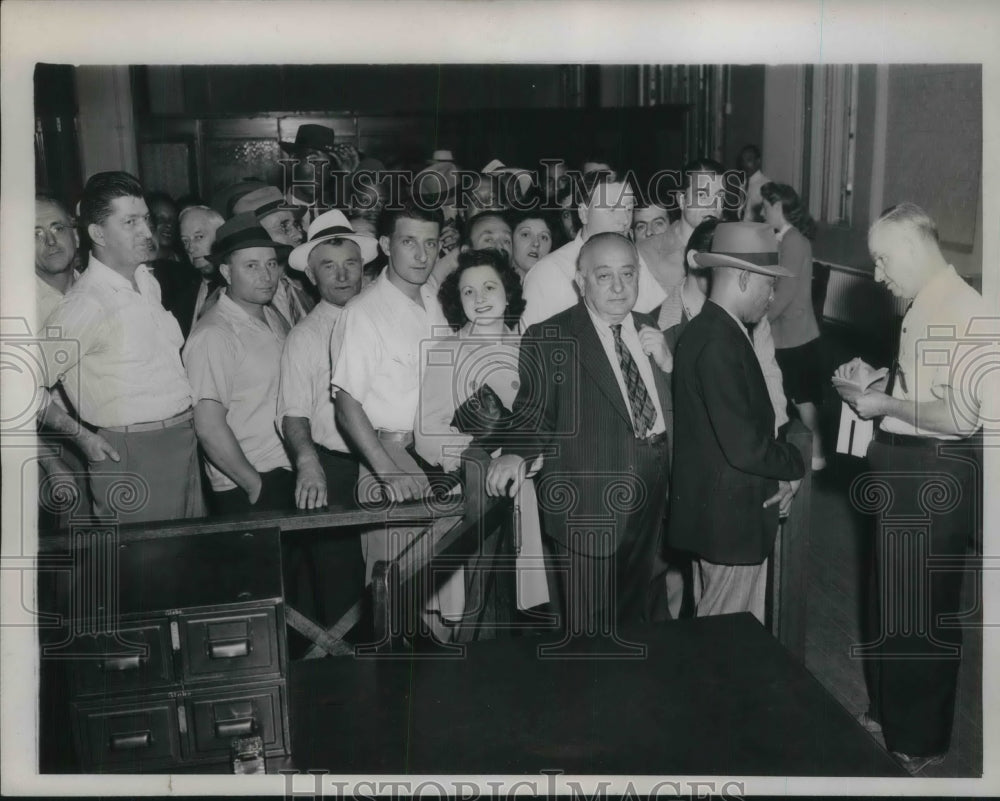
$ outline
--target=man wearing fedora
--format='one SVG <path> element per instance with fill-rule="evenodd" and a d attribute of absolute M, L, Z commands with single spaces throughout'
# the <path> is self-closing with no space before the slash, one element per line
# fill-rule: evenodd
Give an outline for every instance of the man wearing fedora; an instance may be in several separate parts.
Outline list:
<path fill-rule="evenodd" d="M 309 123 L 298 126 L 294 142 L 279 141 L 280 148 L 296 162 L 292 168 L 290 181 L 286 181 L 285 194 L 288 204 L 301 208 L 305 225 L 309 225 L 321 214 L 333 206 L 347 207 L 347 197 L 337 197 L 336 192 L 337 187 L 332 179 L 332 172 L 340 173 L 342 181 L 341 187 L 347 187 L 350 176 L 358 171 L 382 172 L 386 169 L 379 160 L 367 157 L 349 142 L 337 142 L 336 132 L 327 126 Z"/>
<path fill-rule="evenodd" d="M 289 257 L 289 267 L 305 274 L 317 289 L 321 299 L 313 310 L 290 331 L 282 352 L 276 420 L 295 467 L 295 504 L 298 509 L 353 506 L 359 469 L 358 459 L 350 450 L 336 421 L 331 389 L 331 339 L 344 305 L 361 291 L 364 265 L 377 255 L 377 240 L 355 233 L 342 212 L 333 209 L 317 217 L 310 226 L 308 241 L 294 249 Z M 288 578 L 301 601 L 311 601 L 315 618 L 331 626 L 361 595 L 364 588 L 364 564 L 359 532 L 330 538 L 326 532 L 303 532 L 293 536 L 299 548 L 297 571 Z"/>
<path fill-rule="evenodd" d="M 301 221 L 302 213 L 300 208 L 289 208 L 280 190 L 273 186 L 263 186 L 244 194 L 233 204 L 234 214 L 252 212 L 259 224 L 276 244 L 284 246 L 283 254 L 302 243 L 305 237 Z M 282 314 L 289 327 L 293 326 L 306 316 L 315 304 L 305 288 L 286 274 L 283 255 L 279 264 L 278 284 L 272 303 L 273 307 Z"/>
<path fill-rule="evenodd" d="M 767 560 L 773 548 L 781 514 L 786 514 L 806 468 L 796 446 L 779 440 L 774 433 L 775 414 L 747 327 L 760 322 L 772 298 L 776 278 L 786 274 L 779 266 L 777 241 L 767 225 L 754 223 L 719 223 L 709 252 L 695 255 L 697 265 L 712 268 L 712 290 L 700 313 L 689 322 L 676 347 L 673 377 L 675 417 L 674 472 L 669 507 L 668 541 L 673 548 L 696 554 L 696 584 L 701 583 L 700 597 L 696 598 L 697 617 L 751 611 L 763 624 L 766 595 Z"/>
<path fill-rule="evenodd" d="M 217 514 L 238 514 L 254 509 L 276 509 L 292 507 L 294 484 L 290 463 L 274 425 L 281 351 L 288 331 L 287 324 L 270 305 L 278 283 L 279 251 L 288 249 L 273 242 L 252 213 L 238 214 L 219 228 L 210 255 L 226 285 L 226 290 L 195 326 L 183 350 L 183 360 L 193 390 L 195 431 L 207 459 L 206 471 L 212 487 L 213 510 Z"/>

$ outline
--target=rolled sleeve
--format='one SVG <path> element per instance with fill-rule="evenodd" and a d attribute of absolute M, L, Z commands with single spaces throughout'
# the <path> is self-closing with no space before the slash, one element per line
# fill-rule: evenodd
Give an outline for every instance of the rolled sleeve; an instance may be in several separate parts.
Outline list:
<path fill-rule="evenodd" d="M 217 401 L 228 409 L 232 396 L 232 377 L 237 373 L 236 354 L 231 343 L 220 331 L 210 328 L 194 332 L 183 351 L 185 368 L 191 385 L 194 404 L 204 399 Z"/>
<path fill-rule="evenodd" d="M 312 351 L 305 339 L 304 332 L 299 328 L 293 328 L 285 342 L 280 360 L 279 383 L 276 423 L 280 432 L 283 417 L 298 417 L 311 419 L 317 402 L 314 397 L 312 375 L 316 368 L 309 361 L 309 355 Z"/>
<path fill-rule="evenodd" d="M 334 398 L 340 389 L 348 393 L 357 403 L 363 404 L 367 398 L 373 382 L 373 366 L 382 358 L 380 338 L 371 319 L 362 311 L 355 307 L 348 307 L 339 320 L 331 339 L 331 358 L 335 358 L 331 382 Z"/>

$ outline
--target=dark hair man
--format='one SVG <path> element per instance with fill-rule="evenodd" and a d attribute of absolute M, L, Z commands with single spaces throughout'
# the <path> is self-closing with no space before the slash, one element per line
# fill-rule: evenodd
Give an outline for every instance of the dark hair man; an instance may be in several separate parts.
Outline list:
<path fill-rule="evenodd" d="M 79 342 L 78 359 L 65 364 L 46 363 L 50 381 L 62 380 L 67 395 L 83 422 L 93 427 L 121 458 L 118 462 L 92 461 L 88 470 L 95 515 L 108 516 L 117 511 L 119 521 L 156 520 L 199 516 L 203 511 L 196 442 L 192 419 L 192 391 L 179 357 L 183 336 L 175 318 L 160 303 L 160 286 L 145 265 L 150 253 L 152 233 L 142 187 L 134 177 L 125 172 L 102 172 L 88 179 L 81 203 L 81 216 L 91 242 L 91 254 L 87 269 L 48 319 L 49 325 L 60 328 L 63 337 Z M 124 472 L 136 475 L 134 491 L 141 500 L 130 510 L 114 509 L 115 487 Z"/>

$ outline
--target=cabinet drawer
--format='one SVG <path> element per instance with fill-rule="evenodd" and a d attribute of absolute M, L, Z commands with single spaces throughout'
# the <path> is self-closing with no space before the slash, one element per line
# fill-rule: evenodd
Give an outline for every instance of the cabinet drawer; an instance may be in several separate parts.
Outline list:
<path fill-rule="evenodd" d="M 167 686 L 174 680 L 168 622 L 164 619 L 153 623 L 120 628 L 118 641 L 109 635 L 78 635 L 74 640 L 74 649 L 92 654 L 92 658 L 76 658 L 70 662 L 75 691 L 80 695 L 101 694 L 113 695 Z"/>
<path fill-rule="evenodd" d="M 278 639 L 274 606 L 225 614 L 211 613 L 200 615 L 182 616 L 179 621 L 183 670 L 185 680 L 193 680 L 249 677 L 280 672 Z"/>
<path fill-rule="evenodd" d="M 84 768 L 109 769 L 119 771 L 137 772 L 172 763 L 180 759 L 180 740 L 175 703 L 170 699 L 147 701 L 116 707 L 72 704 L 79 741 L 78 754 L 87 763 Z"/>
<path fill-rule="evenodd" d="M 261 737 L 267 755 L 286 753 L 286 708 L 287 700 L 283 683 L 222 690 L 218 689 L 199 691 L 184 699 L 189 727 L 191 758 L 212 757 L 227 757 L 233 737 L 256 735 Z"/>

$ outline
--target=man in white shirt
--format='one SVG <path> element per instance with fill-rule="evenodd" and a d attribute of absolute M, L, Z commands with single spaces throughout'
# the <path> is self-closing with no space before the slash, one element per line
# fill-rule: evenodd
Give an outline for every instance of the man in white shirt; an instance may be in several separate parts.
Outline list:
<path fill-rule="evenodd" d="M 72 266 L 77 260 L 79 240 L 72 220 L 63 205 L 53 197 L 38 193 L 35 200 L 35 257 L 37 328 L 41 331 L 49 316 L 81 274 Z"/>
<path fill-rule="evenodd" d="M 200 516 L 204 510 L 191 408 L 191 389 L 179 357 L 183 339 L 176 319 L 160 304 L 160 286 L 145 265 L 152 237 L 142 188 L 133 176 L 122 172 L 103 172 L 89 178 L 81 202 L 81 216 L 93 246 L 88 267 L 49 317 L 48 326 L 60 329 L 62 337 L 79 342 L 79 359 L 68 362 L 45 359 L 49 386 L 59 380 L 79 418 L 112 446 L 113 453 L 90 451 L 89 480 L 95 516 L 116 516 L 121 523 Z"/>
<path fill-rule="evenodd" d="M 383 495 L 395 502 L 422 498 L 430 489 L 429 481 L 413 452 L 413 431 L 419 399 L 421 342 L 450 330 L 437 298 L 437 283 L 429 280 L 437 257 L 442 217 L 439 210 L 430 211 L 409 203 L 383 214 L 380 244 L 390 261 L 380 277 L 347 305 L 336 325 L 333 338 L 332 381 L 337 424 L 362 462 L 357 498 L 369 502 Z M 388 535 L 384 530 L 366 535 L 363 542 L 368 580 L 376 560 L 390 558 Z"/>
<path fill-rule="evenodd" d="M 36 333 L 45 348 L 45 323 L 52 312 L 80 276 L 74 265 L 78 260 L 78 237 L 72 220 L 62 203 L 54 197 L 36 193 L 35 206 Z M 81 499 L 86 496 L 85 476 L 86 467 L 70 444 L 74 438 L 43 430 L 39 434 L 39 460 L 40 476 L 39 495 L 41 516 L 39 524 L 40 528 L 57 527 L 66 523 L 67 514 L 51 494 L 58 487 L 68 487 L 67 481 L 76 485 L 77 498 Z M 56 401 L 57 415 L 66 407 L 65 398 L 59 397 Z M 91 445 L 97 442 L 96 435 L 80 427 L 77 433 L 91 436 Z M 76 423 L 66 415 L 62 421 L 77 429 Z M 54 512 L 47 518 L 44 512 Z"/>
<path fill-rule="evenodd" d="M 289 332 L 281 356 L 276 419 L 295 469 L 295 506 L 300 509 L 318 509 L 326 506 L 354 508 L 359 465 L 336 423 L 331 388 L 331 342 L 335 325 L 348 301 L 361 291 L 364 264 L 377 256 L 377 240 L 356 234 L 341 211 L 332 210 L 318 216 L 310 225 L 309 240 L 293 250 L 288 259 L 290 269 L 304 272 L 318 291 L 320 300 L 313 310 Z M 365 575 L 360 536 L 355 528 L 330 536 L 329 532 L 303 532 L 293 535 L 298 548 L 290 554 L 293 573 L 286 573 L 286 587 L 299 597 L 298 610 L 330 626 L 362 596 Z"/>
<path fill-rule="evenodd" d="M 318 290 L 320 302 L 289 334 L 282 353 L 277 420 L 296 466 L 296 507 L 303 509 L 353 505 L 358 465 L 335 421 L 335 412 L 331 389 L 332 371 L 330 355 L 333 332 L 347 302 L 361 291 L 364 264 L 377 256 L 377 241 L 373 238 L 356 234 L 341 211 L 333 210 L 320 215 L 311 225 L 309 240 L 291 252 L 288 266 L 304 273 Z"/>
<path fill-rule="evenodd" d="M 206 470 L 212 489 L 213 511 L 217 514 L 239 514 L 255 509 L 292 509 L 294 480 L 289 461 L 274 424 L 278 386 L 280 357 L 288 329 L 282 317 L 269 306 L 279 278 L 278 246 L 257 223 L 252 214 L 238 214 L 218 229 L 211 256 L 228 288 L 196 325 L 184 347 L 183 358 L 193 391 L 195 428 L 207 459 Z"/>
<path fill-rule="evenodd" d="M 631 227 L 634 204 L 633 190 L 625 183 L 614 180 L 612 175 L 599 171 L 584 177 L 584 197 L 578 208 L 582 227 L 575 239 L 538 261 L 524 277 L 524 295 L 526 307 L 521 320 L 522 330 L 577 304 L 579 297 L 575 280 L 578 256 L 584 243 L 594 235 L 607 232 L 628 235 Z M 638 265 L 636 311 L 648 314 L 663 301 L 665 294 L 640 255 Z"/>
<path fill-rule="evenodd" d="M 946 622 L 961 615 L 962 566 L 969 545 L 976 542 L 984 490 L 981 468 L 983 420 L 997 419 L 982 407 L 1000 393 L 995 348 L 989 331 L 996 319 L 979 293 L 962 280 L 941 253 L 936 225 L 925 211 L 910 202 L 886 210 L 869 230 L 868 245 L 875 264 L 875 277 L 896 296 L 913 301 L 902 321 L 898 355 L 892 371 L 884 381 L 864 392 L 849 381 L 862 363 L 858 358 L 838 368 L 833 385 L 862 419 L 881 418 L 866 456 L 885 503 L 876 512 L 875 559 L 868 618 L 866 673 L 870 705 L 860 720 L 869 731 L 882 731 L 886 746 L 912 775 L 944 759 L 950 744 L 961 652 L 961 627 Z M 953 569 L 934 568 L 927 556 L 954 564 Z"/>

